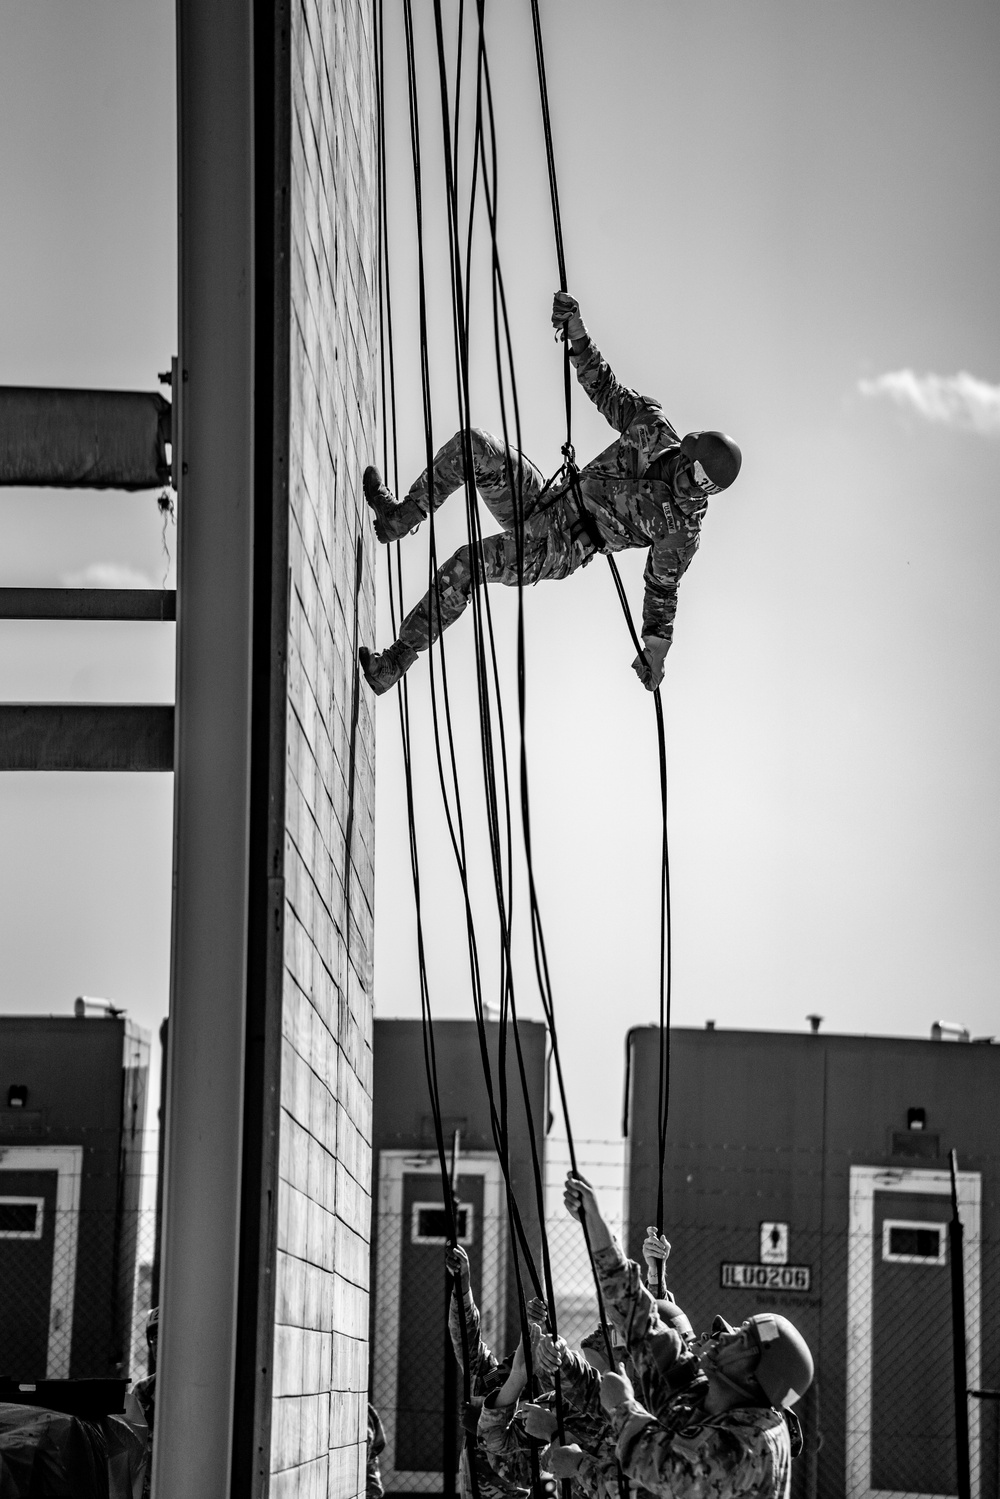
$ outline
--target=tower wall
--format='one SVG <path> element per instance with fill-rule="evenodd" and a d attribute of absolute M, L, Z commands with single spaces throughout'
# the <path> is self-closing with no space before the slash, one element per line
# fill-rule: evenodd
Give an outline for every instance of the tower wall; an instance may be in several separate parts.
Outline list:
<path fill-rule="evenodd" d="M 351 1496 L 364 1490 L 371 1166 L 374 735 L 371 697 L 356 678 L 356 645 L 374 637 L 371 532 L 363 528 L 360 477 L 375 435 L 376 307 L 376 142 L 371 10 L 356 0 L 307 1 L 291 8 L 288 466 L 288 628 L 284 871 L 285 889 L 278 1207 L 271 1460 L 273 1494 Z"/>

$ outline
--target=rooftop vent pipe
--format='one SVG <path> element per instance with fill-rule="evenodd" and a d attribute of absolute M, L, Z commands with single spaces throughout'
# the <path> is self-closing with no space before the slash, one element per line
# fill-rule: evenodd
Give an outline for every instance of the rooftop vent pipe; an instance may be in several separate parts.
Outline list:
<path fill-rule="evenodd" d="M 967 1027 L 958 1023 L 937 1020 L 933 1023 L 931 1029 L 931 1040 L 940 1041 L 947 1039 L 967 1043 L 971 1041 L 971 1034 Z"/>

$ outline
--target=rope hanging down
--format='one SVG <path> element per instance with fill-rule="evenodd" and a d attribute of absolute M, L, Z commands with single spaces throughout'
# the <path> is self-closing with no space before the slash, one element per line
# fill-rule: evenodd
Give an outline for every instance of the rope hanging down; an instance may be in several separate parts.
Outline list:
<path fill-rule="evenodd" d="M 513 1021 L 515 1046 L 526 1109 L 529 1115 L 529 1136 L 531 1143 L 542 1239 L 543 1260 L 552 1329 L 556 1333 L 556 1305 L 544 1225 L 544 1189 L 535 1141 L 534 1125 L 530 1118 L 530 1098 L 528 1094 L 514 1004 L 510 950 L 509 921 L 506 917 L 503 896 L 503 880 L 496 848 L 499 820 L 496 814 L 496 791 L 492 755 L 488 693 L 484 670 L 485 640 L 482 618 L 476 609 L 477 663 L 479 673 L 481 721 L 484 745 L 484 762 L 492 811 L 490 826 L 494 841 L 494 863 L 497 874 L 498 909 L 500 914 L 503 943 L 504 967 L 504 986 L 502 996 L 500 1085 L 501 1097 L 501 1113 L 499 1130 L 489 1073 L 489 1058 L 486 1050 L 474 925 L 472 919 L 465 862 L 465 841 L 454 751 L 443 644 L 440 649 L 442 690 L 444 695 L 445 721 L 448 743 L 448 759 L 452 769 L 455 812 L 451 814 L 444 774 L 439 720 L 436 709 L 437 701 L 432 670 L 432 702 L 435 707 L 434 722 L 439 771 L 453 845 L 461 876 L 469 931 L 470 959 L 475 1007 L 480 1028 L 481 1044 L 495 1136 L 501 1163 L 506 1168 L 506 1021 L 508 1013 Z M 423 267 L 422 195 L 421 190 L 419 129 L 415 81 L 413 68 L 412 19 L 408 2 L 404 4 L 404 17 L 406 24 L 411 126 L 411 145 L 416 193 L 418 255 L 419 268 L 421 341 L 421 378 L 424 401 L 425 435 L 428 452 L 428 466 L 433 455 L 430 414 Z M 462 290 L 462 267 L 458 252 L 457 225 L 457 195 L 455 191 L 451 152 L 448 136 L 448 116 L 446 87 L 442 81 L 442 119 L 445 133 L 444 156 L 448 178 L 449 234 L 453 256 L 453 295 L 456 317 L 456 357 L 463 408 L 468 413 L 468 366 L 467 343 L 468 310 Z M 482 159 L 485 173 L 485 156 L 482 145 L 482 84 L 486 73 L 485 50 L 482 33 L 482 9 L 480 5 L 480 38 L 477 101 L 477 139 L 475 161 Z M 548 991 L 547 966 L 532 873 L 530 880 L 533 903 L 533 930 L 540 980 Z M 550 994 L 545 992 L 545 1007 L 554 1048 L 558 1047 Z M 496 660 L 487 598 L 485 608 L 494 680 L 496 676 Z M 474 504 L 470 503 L 470 531 L 473 548 L 479 540 L 476 530 L 476 513 Z M 508 782 L 504 773 L 505 823 L 510 841 L 510 820 Z M 494 239 L 493 247 L 494 295 L 496 299 L 499 276 L 499 263 Z M 437 1106 L 432 1076 L 435 1070 L 430 1050 L 428 1056 L 428 1073 L 433 1105 Z M 422 1003 L 426 1024 L 431 1026 L 425 981 L 422 975 Z M 439 64 L 444 79 L 442 36 L 438 9 L 438 42 Z M 509 1178 L 505 1168 L 508 1191 L 508 1200 L 512 1217 L 516 1221 L 517 1215 Z M 522 806 L 527 813 L 527 782 L 525 774 L 522 779 Z M 416 894 L 419 902 L 419 883 L 414 849 L 410 852 L 414 866 Z M 430 567 L 436 573 L 432 517 Z M 523 632 L 521 646 L 521 697 L 523 709 Z M 408 758 L 408 727 L 403 723 L 404 748 Z M 565 1090 L 562 1085 L 561 1065 L 556 1059 L 565 1111 Z M 528 1265 L 532 1268 L 523 1235 L 519 1235 Z M 527 1340 L 527 1328 L 524 1326 L 527 1360 L 530 1361 L 530 1345 Z M 408 773 L 408 795 L 411 799 L 412 782 Z M 493 137 L 492 107 L 490 103 L 490 129 Z M 496 226 L 491 203 L 491 227 Z M 522 745 L 522 766 L 526 768 L 526 761 Z M 497 353 L 498 363 L 502 357 L 498 341 Z M 508 851 L 508 871 L 513 855 Z M 442 1181 L 444 1177 L 444 1162 L 441 1158 Z M 405 688 L 400 706 L 406 703 Z M 505 329 L 507 340 L 509 353 L 509 329 Z M 501 717 L 501 748 L 503 748 L 502 721 Z M 390 386 L 394 391 L 394 380 L 390 376 Z M 498 718 L 501 713 L 497 692 Z M 402 710 L 407 718 L 409 712 L 404 706 Z M 439 1158 L 444 1156 L 439 1144 Z M 492 151 L 495 159 L 495 138 Z M 470 211 L 470 237 L 472 227 Z"/>
<path fill-rule="evenodd" d="M 658 1099 L 657 1112 L 658 1150 L 656 1222 L 658 1232 L 663 1232 L 663 1180 L 669 1101 L 670 1025 L 672 974 L 671 962 L 672 950 L 668 828 L 668 792 L 664 722 L 661 695 L 658 687 L 654 693 L 659 765 L 662 823 L 660 908 L 660 969 Z M 568 291 L 565 253 L 551 123 L 539 0 L 530 0 L 533 33 L 555 244 L 561 291 Z M 564 343 L 564 386 L 567 437 L 563 451 L 572 487 L 584 512 L 576 482 L 577 471 L 572 440 L 572 407 L 569 345 L 568 338 Z M 643 654 L 643 646 L 635 628 L 617 563 L 610 552 L 605 553 L 630 635 L 638 656 Z"/>
<path fill-rule="evenodd" d="M 445 696 L 445 715 L 449 746 L 449 758 L 456 781 L 456 814 L 453 820 L 449 811 L 449 826 L 461 873 L 469 932 L 470 966 L 495 1142 L 506 1184 L 511 1230 L 520 1246 L 537 1289 L 538 1283 L 511 1187 L 506 1136 L 505 1067 L 501 1066 L 501 1115 L 498 1119 L 489 1071 L 475 934 L 465 864 L 465 846 L 447 690 L 446 670 L 442 653 L 442 680 Z M 417 214 L 421 329 L 421 370 L 424 401 L 425 432 L 430 454 L 434 451 L 431 437 L 422 244 L 422 207 L 418 113 L 412 57 L 412 14 L 405 4 L 411 123 L 411 148 L 413 156 Z M 408 702 L 405 691 L 400 705 L 405 718 L 402 726 L 407 764 L 409 814 L 412 828 L 412 779 L 409 764 Z M 422 1011 L 426 1031 L 433 1035 L 421 938 L 419 942 L 422 972 Z M 518 1299 L 527 1354 L 530 1361 L 530 1346 L 524 1311 L 525 1302 L 518 1261 L 515 1255 L 515 1268 L 518 1280 Z M 432 1047 L 428 1053 L 428 1076 L 435 1113 L 439 1120 L 440 1107 L 432 1077 L 435 1072 Z M 447 807 L 447 792 L 444 782 L 439 721 L 435 711 L 435 735 L 440 777 Z M 411 855 L 415 879 L 415 892 L 419 903 L 419 880 L 414 839 Z M 441 1147 L 441 1131 L 436 1123 L 443 1187 L 445 1171 Z M 536 1154 L 534 1160 L 537 1187 L 543 1204 L 543 1191 Z M 519 1041 L 515 1032 L 522 1086 L 526 1088 Z M 534 1126 L 529 1120 L 529 1133 L 534 1151 Z M 540 1221 L 544 1223 L 544 1206 L 540 1208 Z M 390 376 L 390 386 L 394 391 L 394 379 Z"/>
<path fill-rule="evenodd" d="M 543 1268 L 554 1332 L 556 1311 L 544 1224 L 544 1197 L 517 1025 L 510 946 L 512 887 L 512 840 L 506 749 L 488 590 L 473 589 L 481 736 L 502 949 L 499 1110 L 496 1106 L 486 1041 L 477 943 L 469 894 L 464 831 L 442 634 L 438 649 L 453 806 L 447 788 L 432 650 L 431 677 L 436 754 L 448 824 L 462 883 L 469 934 L 470 972 L 494 1137 L 505 1179 L 511 1229 L 537 1289 L 538 1281 L 511 1188 L 507 1150 L 506 1042 L 508 1017 L 512 1020 L 519 1072 L 528 1112 L 542 1236 Z M 466 431 L 469 426 L 468 363 L 468 274 L 479 167 L 491 232 L 495 345 L 499 374 L 506 354 L 519 453 L 520 423 L 505 299 L 496 240 L 496 140 L 483 27 L 483 0 L 478 0 L 479 29 L 476 139 L 464 277 L 458 229 L 458 118 L 460 97 L 461 23 L 455 89 L 455 129 L 452 149 L 440 3 L 435 8 L 449 220 L 457 376 Z M 532 864 L 527 767 L 523 607 L 523 489 L 520 472 L 509 480 L 517 499 L 518 581 L 518 688 L 521 737 L 520 771 L 522 823 L 527 861 L 532 940 L 539 987 L 551 1041 L 573 1172 L 578 1172 L 558 1045 L 550 977 Z M 401 684 L 400 707 L 418 935 L 418 951 L 425 1058 L 443 1188 L 454 1243 L 454 1211 L 444 1144 L 420 906 L 419 863 L 415 836 L 408 697 L 405 682 Z M 662 1223 L 662 1174 L 668 1099 L 670 978 L 669 973 L 669 879 L 666 834 L 666 767 L 661 703 L 656 695 L 664 828 L 662 852 L 660 1003 L 661 1053 L 659 1110 L 660 1182 L 656 1221 Z M 417 217 L 421 381 L 428 468 L 432 468 L 433 448 L 424 276 L 421 171 L 411 0 L 404 0 L 411 138 Z M 389 390 L 383 362 L 383 409 L 387 399 L 393 413 L 393 469 L 398 493 L 398 465 L 395 452 L 395 389 L 385 224 L 384 136 L 380 100 L 380 298 L 384 297 L 389 363 Z M 537 2 L 532 0 L 553 212 L 562 287 L 566 279 Z M 491 685 L 499 732 L 507 858 L 503 857 L 492 728 Z M 570 374 L 567 348 L 564 365 L 568 439 L 563 451 L 572 477 L 576 472 L 571 433 Z M 466 485 L 471 553 L 476 560 L 480 540 L 474 488 Z M 484 88 L 492 152 L 492 192 L 490 187 L 482 114 Z M 608 557 L 636 649 L 641 652 L 616 566 Z M 530 1359 L 519 1263 L 515 1254 L 519 1302 L 530 1372 Z M 437 575 L 432 496 L 429 570 Z M 506 444 L 507 411 L 501 374 L 501 404 Z M 599 1296 L 606 1344 L 610 1360 L 611 1342 Z M 389 469 L 386 437 L 385 469 Z"/>
<path fill-rule="evenodd" d="M 487 590 L 473 589 L 479 715 L 484 775 L 490 814 L 488 819 L 502 947 L 501 1040 L 499 1075 L 502 1117 L 506 1124 L 506 1022 L 512 1019 L 530 1141 L 541 1234 L 542 1258 L 550 1329 L 557 1336 L 557 1309 L 545 1223 L 544 1188 L 517 1026 L 510 941 L 510 917 L 504 896 L 490 702 L 490 675 L 486 663 L 487 635 L 501 740 L 503 746 L 502 710 Z M 468 272 L 463 267 L 458 189 L 458 129 L 462 53 L 461 14 L 455 81 L 455 118 L 454 137 L 450 118 L 441 0 L 435 0 L 434 10 L 439 79 L 449 243 L 457 390 L 465 435 L 466 506 L 471 558 L 477 568 L 481 545 L 469 433 L 471 425 L 468 332 L 469 325 Z M 466 262 L 470 264 L 482 131 L 482 97 L 485 44 L 482 7 L 480 3 L 476 120 Z M 560 1440 L 564 1440 L 564 1417 L 560 1378 L 555 1376 L 556 1417 Z M 525 1320 L 521 1323 L 528 1379 L 532 1380 L 530 1331 Z M 490 1073 L 480 1006 L 476 1005 L 485 1073 Z M 508 781 L 504 774 L 505 824 L 510 829 Z M 533 1484 L 538 1485 L 537 1452 L 530 1450 Z M 443 638 L 440 644 L 443 682 L 445 678 Z M 464 845 L 460 867 L 465 890 Z M 454 763 L 449 720 L 449 748 Z M 460 799 L 455 781 L 456 807 Z"/>

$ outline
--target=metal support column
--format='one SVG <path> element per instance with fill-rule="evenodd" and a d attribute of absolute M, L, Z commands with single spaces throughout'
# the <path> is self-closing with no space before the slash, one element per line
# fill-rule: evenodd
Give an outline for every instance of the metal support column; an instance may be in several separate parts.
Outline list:
<path fill-rule="evenodd" d="M 239 1249 L 246 993 L 253 551 L 253 189 L 252 6 L 248 0 L 178 0 L 179 226 L 179 355 L 174 390 L 174 455 L 179 491 L 174 883 L 160 1327 L 153 1489 L 154 1499 L 223 1499 L 230 1494 Z"/>

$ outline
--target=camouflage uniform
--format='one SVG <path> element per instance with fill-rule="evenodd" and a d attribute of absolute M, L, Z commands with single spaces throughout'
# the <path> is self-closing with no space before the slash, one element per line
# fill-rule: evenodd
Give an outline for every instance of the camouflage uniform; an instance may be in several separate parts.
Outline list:
<path fill-rule="evenodd" d="M 518 490 L 523 500 L 523 582 L 529 584 L 568 576 L 599 553 L 647 547 L 642 634 L 671 643 L 679 580 L 696 552 L 707 503 L 706 497 L 676 498 L 667 477 L 667 460 L 678 450 L 680 439 L 654 398 L 642 396 L 620 384 L 591 340 L 584 349 L 570 354 L 583 388 L 621 437 L 582 469 L 574 486 L 566 478 L 547 493 L 539 470 L 515 449 L 479 429 L 457 434 L 437 453 L 432 467 L 415 482 L 407 497 L 424 517 L 466 482 L 466 443 L 471 451 L 475 486 L 503 531 L 483 538 L 478 551 L 480 572 L 487 580 L 511 586 L 518 584 L 516 525 Z M 403 621 L 398 639 L 415 650 L 423 650 L 466 609 L 474 582 L 470 547 L 466 543 L 439 570 L 434 587 Z"/>
<path fill-rule="evenodd" d="M 607 1419 L 602 1409 L 597 1413 L 577 1408 L 566 1398 L 564 1402 L 564 1432 L 566 1443 L 577 1443 L 588 1456 L 589 1466 L 573 1480 L 574 1493 L 587 1495 L 589 1499 L 620 1499 L 617 1483 L 617 1465 Z M 480 1436 L 494 1469 L 510 1482 L 530 1487 L 532 1440 L 517 1417 L 519 1402 L 504 1406 L 486 1404 L 480 1417 Z M 549 1409 L 555 1408 L 555 1392 L 550 1388 L 539 1393 L 534 1403 Z"/>
<path fill-rule="evenodd" d="M 370 1402 L 367 1408 L 366 1486 L 366 1499 L 383 1499 L 384 1492 L 378 1459 L 386 1444 L 385 1434 L 378 1412 Z"/>
<path fill-rule="evenodd" d="M 470 1292 L 466 1292 L 463 1300 L 469 1352 L 470 1401 L 462 1407 L 463 1430 L 475 1437 L 475 1490 L 469 1467 L 468 1447 L 463 1440 L 459 1469 L 459 1488 L 462 1499 L 473 1499 L 477 1489 L 480 1499 L 527 1499 L 527 1487 L 503 1478 L 490 1464 L 479 1429 L 480 1411 L 484 1400 L 503 1386 L 510 1374 L 512 1358 L 501 1362 L 482 1339 L 480 1313 Z M 458 1293 L 453 1292 L 449 1312 L 449 1329 L 456 1358 L 460 1369 L 464 1367 Z"/>
<path fill-rule="evenodd" d="M 713 1416 L 703 1411 L 707 1382 L 697 1359 L 677 1332 L 662 1323 L 636 1263 L 627 1260 L 617 1243 L 596 1252 L 595 1259 L 608 1312 L 627 1344 L 648 1409 L 633 1399 L 624 1401 L 612 1415 L 619 1460 L 627 1476 L 654 1493 L 676 1499 L 785 1499 L 790 1491 L 791 1454 L 788 1427 L 781 1412 L 765 1406 L 741 1406 Z"/>

